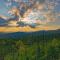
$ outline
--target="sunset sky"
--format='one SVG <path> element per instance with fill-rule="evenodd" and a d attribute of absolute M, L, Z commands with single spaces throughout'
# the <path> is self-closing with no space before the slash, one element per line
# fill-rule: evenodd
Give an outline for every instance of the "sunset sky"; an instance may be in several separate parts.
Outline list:
<path fill-rule="evenodd" d="M 50 26 L 54 26 L 54 29 L 55 27 L 58 27 L 58 29 L 60 28 L 60 0 L 38 0 L 36 1 L 37 3 L 38 4 L 39 1 L 39 5 L 36 5 L 39 6 L 39 9 L 38 8 L 39 12 L 36 11 L 36 14 L 38 15 L 34 16 L 34 14 L 35 12 L 33 12 L 33 10 L 31 10 L 31 13 L 33 13 L 33 15 L 32 16 L 30 16 L 31 14 L 28 15 L 27 17 L 24 18 L 24 20 L 28 20 L 30 23 L 29 18 L 30 20 L 34 20 L 35 23 L 35 19 L 38 19 L 40 23 L 40 28 L 42 24 L 42 26 L 45 26 L 46 27 L 46 26 L 49 26 L 50 27 Z M 0 16 L 5 16 L 6 17 L 12 18 L 12 15 L 9 14 L 8 12 L 12 7 L 19 7 L 19 2 L 23 1 L 23 2 L 28 2 L 29 0 L 0 0 Z M 34 2 L 35 0 L 32 0 Z M 27 12 L 25 12 L 26 14 Z M 15 21 L 12 21 L 15 22 Z M 41 13 L 39 14 L 39 13 Z M 39 17 L 37 18 L 37 17 Z M 39 10 L 40 9 L 40 10 Z M 13 16 L 14 17 L 14 16 Z M 30 17 L 29 17 L 30 16 Z M 32 17 L 33 16 L 33 17 Z M 39 19 L 38 18 L 39 18 Z M 0 22 L 1 23 L 1 22 Z M 9 23 L 8 23 L 9 24 Z M 29 23 L 28 23 L 29 24 Z M 33 23 L 32 24 L 33 24 Z"/>

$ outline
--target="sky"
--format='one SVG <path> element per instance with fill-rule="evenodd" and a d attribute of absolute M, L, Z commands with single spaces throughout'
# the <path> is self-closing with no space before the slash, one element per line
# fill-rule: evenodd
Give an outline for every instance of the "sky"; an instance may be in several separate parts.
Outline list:
<path fill-rule="evenodd" d="M 39 22 L 41 22 L 40 25 L 52 26 L 53 25 L 53 26 L 60 26 L 60 0 L 37 0 L 36 2 L 37 2 L 38 5 L 37 6 L 39 6 L 39 8 L 38 11 L 36 11 L 36 17 L 35 14 L 34 14 L 35 12 L 33 12 L 34 10 L 32 9 L 31 13 L 27 17 L 24 18 L 25 21 L 27 19 L 27 20 L 33 20 L 36 21 L 37 18 L 39 20 Z M 19 7 L 19 4 L 22 4 L 18 2 L 21 2 L 22 0 L 0 0 L 0 17 L 2 15 L 7 17 L 12 18 L 12 15 L 7 12 L 13 7 L 15 6 L 15 7 Z M 23 2 L 27 2 L 28 0 L 23 0 Z M 35 0 L 33 0 L 33 3 Z M 30 16 L 32 14 L 32 16 Z M 33 24 L 32 22 L 31 24 Z M 38 4 L 39 1 L 39 4 Z M 32 8 L 32 7 L 31 7 Z M 23 10 L 22 10 L 23 11 Z M 27 12 L 26 12 L 27 13 Z M 33 14 L 32 13 L 33 13 Z M 39 19 L 38 18 L 39 18 Z M 29 21 L 30 22 L 30 21 Z M 28 24 L 29 24 L 29 23 Z"/>

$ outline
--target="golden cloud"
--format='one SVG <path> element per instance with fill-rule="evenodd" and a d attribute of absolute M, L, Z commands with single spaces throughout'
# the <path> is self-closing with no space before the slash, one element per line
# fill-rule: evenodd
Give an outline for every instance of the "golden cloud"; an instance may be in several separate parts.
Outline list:
<path fill-rule="evenodd" d="M 0 27 L 0 32 L 4 32 L 8 33 L 15 32 L 32 32 L 44 30 L 53 30 L 60 29 L 60 26 L 38 26 L 34 28 L 28 27 L 30 26 L 26 26 L 24 27 Z"/>

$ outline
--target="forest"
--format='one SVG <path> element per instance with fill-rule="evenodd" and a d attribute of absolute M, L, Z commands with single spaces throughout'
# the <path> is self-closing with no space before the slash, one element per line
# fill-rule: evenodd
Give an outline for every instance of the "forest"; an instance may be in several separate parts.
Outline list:
<path fill-rule="evenodd" d="M 42 31 L 31 33 L 29 33 L 29 34 L 19 38 L 10 38 L 12 37 L 8 38 L 0 38 L 0 60 L 60 60 L 60 30 L 55 30 L 57 31 Z"/>

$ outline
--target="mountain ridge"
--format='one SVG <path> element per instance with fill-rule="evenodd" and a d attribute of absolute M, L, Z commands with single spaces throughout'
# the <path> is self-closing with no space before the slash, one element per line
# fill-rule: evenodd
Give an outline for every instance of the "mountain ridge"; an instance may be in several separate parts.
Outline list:
<path fill-rule="evenodd" d="M 51 30 L 45 31 L 47 30 L 33 32 L 20 32 L 8 33 L 0 33 L 0 38 L 21 38 L 22 37 L 31 35 L 32 37 L 32 35 L 35 36 L 39 36 L 44 35 L 42 36 L 47 35 L 58 35 L 56 36 L 60 35 L 60 29 L 56 29 L 58 30 Z"/>

